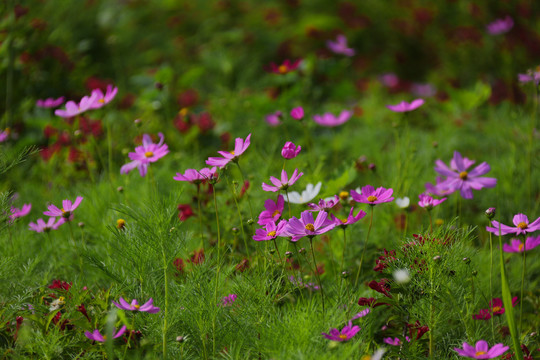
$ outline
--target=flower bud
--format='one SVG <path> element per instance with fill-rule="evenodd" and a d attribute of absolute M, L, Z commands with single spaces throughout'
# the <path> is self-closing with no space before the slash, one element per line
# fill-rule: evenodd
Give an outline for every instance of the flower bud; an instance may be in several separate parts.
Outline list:
<path fill-rule="evenodd" d="M 471 276 L 475 276 L 476 277 L 478 273 L 475 269 L 474 272 L 473 270 L 471 274 L 473 275 Z"/>
<path fill-rule="evenodd" d="M 272 256 L 275 252 L 275 249 L 271 248 L 269 251 L 269 252 Z"/>
<path fill-rule="evenodd" d="M 79 222 L 78 225 L 79 228 L 84 228 L 85 224 L 83 222 Z"/>
<path fill-rule="evenodd" d="M 125 220 L 123 219 L 118 219 L 117 222 L 117 226 L 116 224 L 117 229 L 122 230 L 124 229 L 125 225 Z"/>
<path fill-rule="evenodd" d="M 177 336 L 176 339 L 177 342 L 182 343 L 187 339 L 183 336 Z"/>
<path fill-rule="evenodd" d="M 298 250 L 299 255 L 300 254 L 304 254 L 306 251 L 306 249 L 304 248 L 302 248 Z"/>
<path fill-rule="evenodd" d="M 232 234 L 237 234 L 239 233 L 239 229 L 236 227 L 234 227 L 230 230 L 234 233 Z"/>
<path fill-rule="evenodd" d="M 285 254 L 286 258 L 288 259 L 292 257 L 293 255 L 293 253 L 289 251 L 288 250 Z"/>
<path fill-rule="evenodd" d="M 464 259 L 463 257 L 463 262 L 465 262 L 465 264 L 468 264 L 466 265 L 470 264 L 471 261 L 470 258 L 465 257 Z"/>
<path fill-rule="evenodd" d="M 291 110 L 290 115 L 296 120 L 302 120 L 302 119 L 304 116 L 304 111 L 302 107 L 296 107 Z"/>
<path fill-rule="evenodd" d="M 120 187 L 117 187 L 117 191 L 121 193 L 125 190 L 124 189 L 122 186 L 118 186 Z"/>
<path fill-rule="evenodd" d="M 341 277 L 344 279 L 348 278 L 350 274 L 348 271 L 344 271 L 341 273 Z"/>
<path fill-rule="evenodd" d="M 490 220 L 491 220 L 495 217 L 496 213 L 496 209 L 492 207 L 490 208 L 489 208 L 485 211 L 486 217 Z"/>
<path fill-rule="evenodd" d="M 293 143 L 289 141 L 287 142 L 286 142 L 282 149 L 281 153 L 284 158 L 287 159 L 292 159 L 296 157 L 299 153 L 301 150 L 301 146 L 297 146 Z"/>
<path fill-rule="evenodd" d="M 253 225 L 254 224 L 254 220 L 250 218 L 250 219 L 247 220 L 247 224 L 249 225 Z"/>
<path fill-rule="evenodd" d="M 433 261 L 437 262 L 440 261 L 441 257 L 442 256 L 436 255 L 438 256 L 433 257 Z"/>

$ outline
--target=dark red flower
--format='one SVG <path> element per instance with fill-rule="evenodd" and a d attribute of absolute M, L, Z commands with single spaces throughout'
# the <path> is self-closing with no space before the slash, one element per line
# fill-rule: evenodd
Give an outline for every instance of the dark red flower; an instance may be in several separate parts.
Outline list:
<path fill-rule="evenodd" d="M 77 311 L 81 312 L 87 319 L 90 323 L 91 321 L 91 320 L 85 308 L 84 304 L 80 304 L 82 305 L 77 306 Z"/>
<path fill-rule="evenodd" d="M 201 264 L 204 262 L 205 258 L 204 250 L 202 249 L 200 250 L 195 250 L 189 261 L 194 265 Z"/>
<path fill-rule="evenodd" d="M 175 258 L 175 259 L 173 262 L 174 265 L 177 272 L 175 275 L 183 274 L 184 272 L 185 265 L 183 259 L 179 258 Z"/>
<path fill-rule="evenodd" d="M 211 115 L 207 112 L 204 112 L 197 115 L 193 116 L 193 120 L 202 133 L 204 133 L 214 128 L 215 124 L 212 119 Z"/>
<path fill-rule="evenodd" d="M 199 96 L 197 91 L 193 89 L 188 89 L 184 91 L 178 96 L 178 97 L 177 101 L 180 107 L 183 108 L 188 108 L 193 106 L 197 104 L 199 100 Z"/>
<path fill-rule="evenodd" d="M 425 333 L 429 331 L 429 327 L 427 326 L 422 326 L 418 320 L 413 324 L 406 324 L 409 329 L 409 333 L 411 338 L 413 337 L 415 330 L 416 332 L 416 340 L 420 339 Z"/>
<path fill-rule="evenodd" d="M 180 220 L 180 221 L 184 221 L 193 216 L 195 216 L 193 210 L 189 204 L 179 204 L 178 207 L 179 212 L 178 216 Z"/>
<path fill-rule="evenodd" d="M 54 279 L 51 285 L 48 286 L 49 289 L 62 289 L 66 291 L 70 291 L 69 290 L 72 285 L 72 283 L 68 283 L 64 281 L 56 279 Z"/>
<path fill-rule="evenodd" d="M 108 84 L 109 85 L 114 85 L 112 81 L 111 80 L 103 79 L 98 78 L 98 77 L 91 76 L 86 80 L 85 85 L 88 91 L 91 91 L 95 89 L 99 89 L 103 91 L 104 92 L 106 92 Z"/>
<path fill-rule="evenodd" d="M 20 4 L 16 4 L 14 7 L 14 11 L 16 20 L 25 15 L 29 12 L 29 8 L 21 5 Z"/>
<path fill-rule="evenodd" d="M 384 305 L 389 305 L 386 303 L 382 303 L 377 301 L 377 299 L 373 298 L 369 298 L 361 297 L 360 299 L 359 297 L 358 304 L 361 306 L 365 306 L 376 307 Z"/>
<path fill-rule="evenodd" d="M 242 272 L 243 272 L 248 269 L 250 264 L 248 259 L 243 259 L 240 263 L 236 265 L 235 270 L 235 271 Z"/>
<path fill-rule="evenodd" d="M 385 278 L 378 282 L 374 280 L 369 283 L 368 284 L 369 287 L 374 290 L 390 298 L 392 297 L 389 293 L 390 289 L 390 285 L 388 284 L 389 280 Z"/>
<path fill-rule="evenodd" d="M 242 197 L 250 186 L 250 182 L 247 180 L 246 179 L 242 187 L 240 192 L 239 197 Z"/>
<path fill-rule="evenodd" d="M 296 70 L 299 66 L 302 60 L 300 59 L 295 60 L 297 61 L 292 62 L 288 59 L 287 59 L 280 65 L 276 65 L 276 64 L 272 62 L 267 69 L 268 72 L 271 72 L 277 74 L 283 75 Z"/>

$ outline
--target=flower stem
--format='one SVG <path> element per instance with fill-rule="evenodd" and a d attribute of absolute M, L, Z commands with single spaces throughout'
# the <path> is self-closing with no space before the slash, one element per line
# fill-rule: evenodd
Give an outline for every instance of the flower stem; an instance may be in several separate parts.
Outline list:
<path fill-rule="evenodd" d="M 522 309 L 524 296 L 523 298 L 524 288 L 524 286 L 526 270 L 526 241 L 525 236 L 523 236 L 524 240 L 523 241 L 524 248 L 523 249 L 522 264 L 523 264 L 522 268 L 521 289 L 519 302 L 520 300 L 520 315 L 519 320 L 520 318 L 519 326 L 519 330 L 521 334 L 523 332 L 522 321 Z"/>
<path fill-rule="evenodd" d="M 199 221 L 200 229 L 201 245 L 201 249 L 202 247 L 204 254 L 205 252 L 204 238 L 203 231 L 202 215 L 201 208 L 200 189 L 200 184 L 197 184 L 197 197 L 198 205 Z"/>
<path fill-rule="evenodd" d="M 289 212 L 289 218 L 293 217 L 292 216 L 291 207 L 289 199 L 288 189 L 285 189 L 287 200 Z"/>
<path fill-rule="evenodd" d="M 310 246 L 312 254 L 313 262 L 314 262 L 315 274 L 318 281 L 319 287 L 321 291 L 321 295 L 323 312 L 323 318 L 325 315 L 325 310 L 324 291 L 321 283 L 320 276 L 318 270 L 312 241 L 313 241 L 313 237 L 310 237 Z"/>
<path fill-rule="evenodd" d="M 250 199 L 249 194 L 249 189 L 246 189 L 245 195 L 246 195 L 248 201 L 248 205 L 250 210 L 250 215 L 251 219 L 255 219 L 253 217 L 253 213 Z M 241 167 L 240 166 L 238 161 L 236 162 L 235 162 L 239 169 L 242 177 L 242 187 L 246 183 L 244 173 Z"/>
<path fill-rule="evenodd" d="M 168 266 L 167 257 L 164 244 L 165 238 L 166 237 L 162 236 L 161 247 L 162 250 L 163 268 L 165 291 L 165 302 L 163 322 L 162 340 L 162 344 L 163 358 L 166 359 L 167 357 L 167 350 L 166 341 L 167 329 L 168 299 L 168 277 L 167 270 Z"/>
<path fill-rule="evenodd" d="M 221 263 L 220 251 L 221 247 L 220 230 L 219 223 L 219 219 L 215 187 L 213 185 L 213 194 L 215 211 L 216 215 L 217 233 L 218 237 L 217 248 L 217 264 L 215 281 L 214 296 L 216 305 L 218 301 L 218 286 L 219 278 Z M 216 318 L 217 314 L 215 313 L 212 320 L 213 334 L 213 352 L 215 355 L 216 349 Z"/>
<path fill-rule="evenodd" d="M 365 242 L 361 257 L 359 266 L 355 282 L 355 287 L 357 286 L 359 278 L 361 271 L 363 260 L 367 246 L 371 229 L 372 228 L 373 216 L 373 206 L 370 206 L 371 213 L 370 214 L 370 221 L 366 238 L 366 242 Z"/>
<path fill-rule="evenodd" d="M 278 254 L 280 261 L 280 263 L 283 263 L 283 261 L 277 245 L 275 237 L 273 240 L 275 247 L 276 250 Z"/>
<path fill-rule="evenodd" d="M 492 245 L 493 247 L 492 238 L 492 234 L 493 233 L 489 232 L 490 253 L 490 281 L 489 283 L 490 299 L 493 299 L 492 278 L 493 272 L 493 250 Z M 494 319 L 493 315 L 490 319 L 492 331 L 492 337 L 493 341 L 495 341 L 494 320 Z"/>

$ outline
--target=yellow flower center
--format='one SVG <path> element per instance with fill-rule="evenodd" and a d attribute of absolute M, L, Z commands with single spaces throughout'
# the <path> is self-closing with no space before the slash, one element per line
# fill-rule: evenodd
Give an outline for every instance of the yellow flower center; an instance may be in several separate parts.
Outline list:
<path fill-rule="evenodd" d="M 233 151 L 230 151 L 230 154 L 235 155 L 234 149 Z"/>
<path fill-rule="evenodd" d="M 315 229 L 314 224 L 309 223 L 305 225 L 305 229 L 311 231 L 315 231 Z"/>
<path fill-rule="evenodd" d="M 136 308 L 134 309 L 139 309 L 140 307 L 141 306 L 137 304 L 133 306 Z"/>
<path fill-rule="evenodd" d="M 467 180 L 468 174 L 466 171 L 461 171 L 459 175 L 460 179 L 465 180 Z"/>
<path fill-rule="evenodd" d="M 475 356 L 484 355 L 488 353 L 483 351 L 479 351 L 475 353 Z"/>
<path fill-rule="evenodd" d="M 66 212 L 62 207 L 61 209 L 62 213 L 65 213 Z"/>
<path fill-rule="evenodd" d="M 117 228 L 119 229 L 123 229 L 125 225 L 125 220 L 123 219 L 118 219 L 117 222 Z"/>
<path fill-rule="evenodd" d="M 60 296 L 58 300 L 59 302 L 60 303 L 64 303 L 65 301 L 65 297 L 61 296 L 61 298 Z"/>
<path fill-rule="evenodd" d="M 369 355 L 365 355 L 360 359 L 363 360 L 370 360 L 373 358 Z"/>
<path fill-rule="evenodd" d="M 182 108 L 179 112 L 179 113 L 181 116 L 185 116 L 187 115 L 189 110 L 187 109 L 189 108 L 184 108 L 186 107 Z"/>
<path fill-rule="evenodd" d="M 148 152 L 145 152 L 145 157 L 149 158 L 154 156 L 154 153 L 150 151 L 146 151 Z"/>
<path fill-rule="evenodd" d="M 444 224 L 444 220 L 439 218 L 435 220 L 435 224 L 438 226 L 440 226 Z"/>
<path fill-rule="evenodd" d="M 519 251 L 523 251 L 523 249 L 525 245 L 524 243 L 520 243 L 519 247 L 518 248 Z"/>
<path fill-rule="evenodd" d="M 347 339 L 347 335 L 342 334 L 341 333 L 338 337 L 343 340 L 346 340 Z"/>
<path fill-rule="evenodd" d="M 341 191 L 338 196 L 341 200 L 345 200 L 349 197 L 349 193 L 346 191 Z"/>
<path fill-rule="evenodd" d="M 108 338 L 107 337 L 106 335 L 101 336 L 103 337 L 104 341 Z"/>
<path fill-rule="evenodd" d="M 273 217 L 280 214 L 280 211 L 276 209 L 273 213 L 272 216 Z"/>
<path fill-rule="evenodd" d="M 527 223 L 523 222 L 520 222 L 517 226 L 518 228 L 523 230 L 528 228 L 526 227 L 528 226 Z"/>
<path fill-rule="evenodd" d="M 501 309 L 501 307 L 497 306 L 496 306 L 492 308 L 492 312 L 494 313 L 500 311 Z"/>
<path fill-rule="evenodd" d="M 369 202 L 373 202 L 377 201 L 377 197 L 372 195 L 367 198 L 367 199 Z"/>
<path fill-rule="evenodd" d="M 285 65 L 281 65 L 278 67 L 278 71 L 282 74 L 284 74 L 288 72 L 288 67 Z"/>
<path fill-rule="evenodd" d="M 276 231 L 271 231 L 267 233 L 267 236 L 271 237 L 275 237 L 276 235 Z"/>
<path fill-rule="evenodd" d="M 102 98 L 103 99 L 99 99 L 98 102 L 103 103 L 106 101 Z"/>
<path fill-rule="evenodd" d="M 348 219 L 341 219 L 342 224 L 343 223 L 346 223 Z"/>

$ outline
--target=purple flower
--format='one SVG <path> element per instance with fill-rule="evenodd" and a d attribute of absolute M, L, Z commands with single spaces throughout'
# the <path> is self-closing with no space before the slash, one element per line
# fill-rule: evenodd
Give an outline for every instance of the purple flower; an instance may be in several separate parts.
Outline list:
<path fill-rule="evenodd" d="M 534 222 L 530 223 L 527 216 L 523 214 L 518 214 L 513 217 L 513 222 L 516 227 L 511 227 L 500 223 L 496 221 L 492 221 L 493 227 L 486 227 L 486 230 L 495 234 L 496 235 L 506 235 L 512 233 L 517 235 L 524 234 L 535 231 L 540 230 L 540 217 L 535 220 Z M 500 227 L 500 232 L 498 231 Z"/>
<path fill-rule="evenodd" d="M 331 334 L 323 333 L 322 333 L 327 339 L 340 342 L 346 341 L 350 339 L 356 335 L 360 330 L 360 326 L 353 326 L 351 321 L 349 321 L 348 325 L 345 326 L 341 331 L 341 332 L 336 328 L 331 329 L 329 332 Z"/>
<path fill-rule="evenodd" d="M 266 115 L 265 119 L 268 124 L 272 126 L 278 126 L 281 122 L 280 118 L 282 117 L 282 112 L 280 111 L 274 111 L 276 112 Z"/>
<path fill-rule="evenodd" d="M 290 114 L 295 120 L 299 120 L 303 119 L 304 115 L 304 111 L 302 107 L 296 107 L 291 110 Z"/>
<path fill-rule="evenodd" d="M 95 329 L 92 333 L 88 331 L 85 332 L 85 335 L 88 339 L 100 342 L 104 342 L 106 341 L 106 337 L 99 332 L 99 330 Z M 124 324 L 118 331 L 117 333 L 113 332 L 113 339 L 115 339 L 123 335 L 126 331 L 126 327 Z"/>
<path fill-rule="evenodd" d="M 199 171 L 194 169 L 187 169 L 184 174 L 176 173 L 176 176 L 172 179 L 179 181 L 184 181 L 189 182 L 193 184 L 199 184 L 205 181 L 216 177 L 216 167 L 212 167 L 211 169 L 207 168 L 204 168 Z"/>
<path fill-rule="evenodd" d="M 97 109 L 102 107 L 112 101 L 116 95 L 118 91 L 118 88 L 111 85 L 107 85 L 106 93 L 104 95 L 101 89 L 94 89 L 92 92 L 92 96 L 96 96 L 95 102 L 92 104 L 91 109 Z"/>
<path fill-rule="evenodd" d="M 310 238 L 327 232 L 331 230 L 336 226 L 335 223 L 327 218 L 327 214 L 324 210 L 319 212 L 316 219 L 314 220 L 312 211 L 305 211 L 301 213 L 301 220 L 293 216 L 289 221 L 286 230 L 292 237 L 292 241 L 296 241 L 305 236 Z"/>
<path fill-rule="evenodd" d="M 426 194 L 420 194 L 419 197 L 420 201 L 418 203 L 419 206 L 429 211 L 429 210 L 445 201 L 447 199 L 446 197 L 438 200 L 433 198 L 430 196 Z"/>
<path fill-rule="evenodd" d="M 476 359 L 488 359 L 495 358 L 501 355 L 509 349 L 509 347 L 505 346 L 501 343 L 495 344 L 490 350 L 488 343 L 483 340 L 479 340 L 474 347 L 465 342 L 463 344 L 463 349 L 455 348 L 453 349 L 461 356 Z"/>
<path fill-rule="evenodd" d="M 229 295 L 222 298 L 222 302 L 221 306 L 225 307 L 228 306 L 232 306 L 232 303 L 236 301 L 237 297 L 237 295 L 235 294 L 229 294 Z"/>
<path fill-rule="evenodd" d="M 416 99 L 409 103 L 408 103 L 404 101 L 396 105 L 386 105 L 387 108 L 392 111 L 397 112 L 407 112 L 412 111 L 418 108 L 423 105 L 425 101 L 422 99 Z"/>
<path fill-rule="evenodd" d="M 287 172 L 283 169 L 281 173 L 281 180 L 278 179 L 272 176 L 270 177 L 270 181 L 276 186 L 267 185 L 266 183 L 262 183 L 262 189 L 266 191 L 270 191 L 275 192 L 288 189 L 292 185 L 304 174 L 302 172 L 298 174 L 298 169 L 295 169 L 289 180 Z"/>
<path fill-rule="evenodd" d="M 52 108 L 57 107 L 63 103 L 65 98 L 63 96 L 56 99 L 52 98 L 48 98 L 43 100 L 39 98 L 36 102 L 36 106 L 43 108 Z"/>
<path fill-rule="evenodd" d="M 296 157 L 299 153 L 301 150 L 301 146 L 297 146 L 293 143 L 289 141 L 287 142 L 286 142 L 282 149 L 281 153 L 284 158 L 287 159 L 292 159 Z"/>
<path fill-rule="evenodd" d="M 160 308 L 153 306 L 153 299 L 151 298 L 145 303 L 143 305 L 139 305 L 138 301 L 135 299 L 132 300 L 131 304 L 128 304 L 121 296 L 118 303 L 112 301 L 113 304 L 120 309 L 130 311 L 135 311 L 152 313 L 156 313 L 160 311 Z"/>
<path fill-rule="evenodd" d="M 336 217 L 335 217 L 332 213 L 331 218 L 334 222 L 336 226 L 340 226 L 345 227 L 348 225 L 353 224 L 357 222 L 364 217 L 365 217 L 366 213 L 362 210 L 361 209 L 355 217 L 353 214 L 354 208 L 351 208 L 350 212 L 347 218 L 342 220 Z"/>
<path fill-rule="evenodd" d="M 364 317 L 370 313 L 370 308 L 367 308 L 365 309 L 353 316 L 353 319 L 352 317 L 351 321 L 360 318 Z"/>
<path fill-rule="evenodd" d="M 540 81 L 540 72 L 538 68 L 535 70 L 530 70 L 525 74 L 518 74 L 518 78 L 519 82 L 524 83 L 534 81 L 537 86 Z"/>
<path fill-rule="evenodd" d="M 3 142 L 8 139 L 10 133 L 10 129 L 8 128 L 7 128 L 3 131 L 0 130 L 0 143 Z"/>
<path fill-rule="evenodd" d="M 454 190 L 450 190 L 442 187 L 443 186 L 440 185 L 444 183 L 444 179 L 440 177 L 436 177 L 436 184 L 434 185 L 430 183 L 425 183 L 426 193 L 431 194 L 437 196 L 443 196 L 451 193 L 455 191 Z"/>
<path fill-rule="evenodd" d="M 43 212 L 43 214 L 48 216 L 55 217 L 62 217 L 66 221 L 73 221 L 73 211 L 79 206 L 83 199 L 83 196 L 78 196 L 74 203 L 67 199 L 62 201 L 62 208 L 60 209 L 52 204 L 48 206 L 48 211 Z"/>
<path fill-rule="evenodd" d="M 350 57 L 354 56 L 355 52 L 353 48 L 348 48 L 347 43 L 347 39 L 343 34 L 342 36 L 341 34 L 337 36 L 336 41 L 327 41 L 327 46 L 330 50 L 336 54 L 341 54 Z"/>
<path fill-rule="evenodd" d="M 347 110 L 343 110 L 338 117 L 337 117 L 331 113 L 326 113 L 322 115 L 314 115 L 313 118 L 315 122 L 322 126 L 329 127 L 333 127 L 338 126 L 346 122 L 350 119 L 354 112 Z"/>
<path fill-rule="evenodd" d="M 366 203 L 372 205 L 393 201 L 395 197 L 392 197 L 393 189 L 387 189 L 383 187 L 380 187 L 375 190 L 373 186 L 367 185 L 362 188 L 361 194 L 357 193 L 355 190 L 351 190 L 350 193 L 354 201 L 362 203 Z"/>
<path fill-rule="evenodd" d="M 490 171 L 490 167 L 485 161 L 470 171 L 466 171 L 475 161 L 463 157 L 459 152 L 455 151 L 454 156 L 449 167 L 440 160 L 436 161 L 435 171 L 447 178 L 437 186 L 442 189 L 446 189 L 452 192 L 459 190 L 462 197 L 466 199 L 472 199 L 473 197 L 472 189 L 479 190 L 485 187 L 490 188 L 494 187 L 498 180 L 494 178 L 480 177 Z"/>
<path fill-rule="evenodd" d="M 396 87 L 399 83 L 400 80 L 399 80 L 398 76 L 394 73 L 386 73 L 379 76 L 379 80 L 381 83 L 383 85 L 390 88 Z"/>
<path fill-rule="evenodd" d="M 510 245 L 506 244 L 503 244 L 503 251 L 506 252 L 512 253 L 513 252 L 522 252 L 530 250 L 540 245 L 540 235 L 536 237 L 527 237 L 524 243 L 517 239 L 511 239 L 511 243 Z"/>
<path fill-rule="evenodd" d="M 258 223 L 260 225 L 265 225 L 270 222 L 274 223 L 281 217 L 284 207 L 284 198 L 282 195 L 278 195 L 277 201 L 275 202 L 271 199 L 267 199 L 264 204 L 265 210 L 260 213 Z"/>
<path fill-rule="evenodd" d="M 69 101 L 65 104 L 66 110 L 59 109 L 55 110 L 55 115 L 65 118 L 73 117 L 86 111 L 92 108 L 93 104 L 97 101 L 98 94 L 92 92 L 92 95 L 83 97 L 78 104 L 73 101 Z"/>
<path fill-rule="evenodd" d="M 486 28 L 487 32 L 491 35 L 498 35 L 503 34 L 509 32 L 512 28 L 514 24 L 512 17 L 508 16 L 504 17 L 506 18 L 501 19 L 497 19 L 486 26 Z"/>
<path fill-rule="evenodd" d="M 334 195 L 334 197 L 329 200 L 321 199 L 319 200 L 318 204 L 312 203 L 308 203 L 308 206 L 312 209 L 309 211 L 319 211 L 333 208 L 335 206 L 339 203 L 340 200 L 338 195 Z"/>
<path fill-rule="evenodd" d="M 150 135 L 144 133 L 143 138 L 142 145 L 135 148 L 135 152 L 129 152 L 129 158 L 133 161 L 122 166 L 120 170 L 120 174 L 126 174 L 137 167 L 140 174 L 143 178 L 147 172 L 149 163 L 155 162 L 164 156 L 169 153 L 168 146 L 164 142 L 164 137 L 162 133 L 159 133 L 160 140 L 158 144 L 153 143 Z"/>
<path fill-rule="evenodd" d="M 415 83 L 411 85 L 411 91 L 414 95 L 422 97 L 431 97 L 435 96 L 436 92 L 437 92 L 433 85 L 432 85 L 428 83 L 424 84 L 419 83 Z"/>
<path fill-rule="evenodd" d="M 50 217 L 47 222 L 47 223 L 42 219 L 41 218 L 37 220 L 37 223 L 30 222 L 29 227 L 30 230 L 35 231 L 39 233 L 44 232 L 48 232 L 51 230 L 55 230 L 63 224 L 65 223 L 65 219 L 60 217 L 56 223 L 57 218 L 55 217 Z"/>
<path fill-rule="evenodd" d="M 250 144 L 251 133 L 246 137 L 245 141 L 241 138 L 236 138 L 234 151 L 228 152 L 222 151 L 218 151 L 219 154 L 223 156 L 222 158 L 218 157 L 211 157 L 206 160 L 206 164 L 212 166 L 217 166 L 221 168 L 225 167 L 228 163 L 232 161 L 234 162 L 238 161 L 239 156 L 243 154 L 246 151 Z"/>
<path fill-rule="evenodd" d="M 395 346 L 399 346 L 401 345 L 401 341 L 398 337 L 394 338 L 388 337 L 383 339 L 383 342 L 389 345 Z M 407 335 L 406 338 L 407 342 L 410 342 L 410 339 Z"/>
<path fill-rule="evenodd" d="M 285 233 L 287 222 L 286 220 L 281 220 L 277 225 L 273 222 L 269 222 L 265 225 L 265 229 L 256 229 L 255 235 L 252 236 L 253 240 L 258 241 L 263 241 L 272 240 L 281 235 Z"/>
<path fill-rule="evenodd" d="M 19 218 L 28 215 L 31 209 L 31 204 L 24 204 L 21 209 L 16 208 L 12 207 L 11 210 L 10 220 L 12 221 L 16 218 Z"/>

